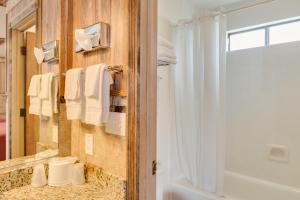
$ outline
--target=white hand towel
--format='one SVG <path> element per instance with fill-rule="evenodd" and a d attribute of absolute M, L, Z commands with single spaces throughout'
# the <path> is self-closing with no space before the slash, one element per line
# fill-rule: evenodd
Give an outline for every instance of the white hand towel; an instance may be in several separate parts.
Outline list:
<path fill-rule="evenodd" d="M 41 75 L 33 75 L 31 79 L 28 91 L 28 96 L 38 96 L 40 92 L 41 84 Z"/>
<path fill-rule="evenodd" d="M 81 93 L 81 75 L 83 68 L 77 68 L 69 70 L 68 70 L 66 74 L 65 87 L 65 93 L 64 95 L 65 99 L 71 100 L 75 100 L 79 98 L 82 94 Z"/>
<path fill-rule="evenodd" d="M 30 101 L 29 112 L 30 114 L 39 115 L 40 115 L 41 111 L 41 101 L 39 96 L 41 87 L 41 75 L 34 75 L 31 79 L 28 92 L 28 96 L 30 97 Z"/>
<path fill-rule="evenodd" d="M 84 113 L 85 115 L 84 109 L 85 103 L 84 90 L 84 86 L 85 74 L 81 73 L 84 71 L 83 70 L 82 68 L 78 68 L 78 69 L 69 70 L 66 75 L 65 94 L 66 103 L 67 119 L 70 120 L 84 120 Z"/>
<path fill-rule="evenodd" d="M 127 135 L 126 134 L 126 113 L 109 112 L 109 118 L 105 126 L 105 132 L 112 134 L 123 136 Z"/>
<path fill-rule="evenodd" d="M 48 117 L 52 117 L 53 115 L 53 113 L 58 113 L 58 102 L 57 104 L 58 99 L 58 95 L 59 85 L 58 78 L 55 73 L 48 73 L 43 75 L 42 76 L 42 88 L 41 90 L 42 110 L 41 112 L 42 116 Z M 48 80 L 48 85 L 46 85 L 46 81 L 43 84 L 43 79 L 46 80 Z M 42 92 L 49 94 L 47 95 L 45 94 L 44 93 L 42 97 Z M 47 96 L 48 96 L 48 98 L 44 98 Z"/>
<path fill-rule="evenodd" d="M 85 119 L 85 123 L 94 125 L 98 126 L 102 126 L 103 125 L 108 121 L 110 104 L 110 85 L 113 84 L 113 80 L 111 75 L 109 71 L 107 71 L 107 67 L 105 64 L 101 64 L 100 67 L 100 73 L 98 85 L 98 96 L 96 97 L 86 96 L 86 100 Z M 86 82 L 90 81 L 90 80 L 86 74 Z M 85 84 L 85 86 L 89 85 L 90 84 Z"/>
<path fill-rule="evenodd" d="M 86 71 L 85 76 L 86 78 L 84 79 L 88 81 L 85 82 L 85 96 L 88 97 L 92 97 L 97 98 L 99 93 L 99 85 L 100 75 L 103 73 L 99 71 L 104 69 L 102 68 L 107 66 L 103 65 L 101 65 L 97 64 L 99 65 L 94 65 L 87 68 Z"/>
<path fill-rule="evenodd" d="M 43 74 L 41 80 L 41 87 L 40 98 L 43 99 L 49 99 L 49 93 L 51 85 L 53 73 L 45 73 L 47 74 Z"/>

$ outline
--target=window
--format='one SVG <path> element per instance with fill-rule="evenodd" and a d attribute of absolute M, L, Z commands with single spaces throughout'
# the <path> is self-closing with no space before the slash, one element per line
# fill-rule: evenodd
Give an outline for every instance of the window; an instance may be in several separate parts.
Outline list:
<path fill-rule="evenodd" d="M 265 45 L 265 29 L 258 29 L 260 30 L 255 30 L 244 32 L 233 34 L 231 35 L 230 40 L 230 49 L 231 51 L 244 49 L 251 48 L 260 47 Z"/>
<path fill-rule="evenodd" d="M 295 22 L 286 24 L 279 25 L 270 27 L 269 33 L 270 35 L 270 45 L 275 44 L 285 43 L 289 42 L 300 41 L 300 21 Z"/>
<path fill-rule="evenodd" d="M 300 19 L 277 23 L 275 23 L 268 25 L 254 28 L 242 31 L 230 32 L 228 34 L 228 43 L 227 50 L 232 51 L 260 47 L 278 44 L 290 42 L 300 41 Z"/>

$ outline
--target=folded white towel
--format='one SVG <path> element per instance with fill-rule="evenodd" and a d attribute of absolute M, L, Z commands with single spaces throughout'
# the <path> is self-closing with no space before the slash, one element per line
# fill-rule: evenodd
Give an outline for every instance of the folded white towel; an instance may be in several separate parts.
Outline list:
<path fill-rule="evenodd" d="M 33 75 L 31 79 L 28 91 L 28 96 L 39 96 L 41 85 L 41 75 Z"/>
<path fill-rule="evenodd" d="M 49 93 L 51 86 L 52 79 L 53 73 L 45 73 L 47 74 L 43 74 L 41 80 L 41 87 L 40 98 L 43 99 L 48 99 L 49 97 Z"/>
<path fill-rule="evenodd" d="M 57 104 L 58 99 L 59 83 L 55 73 L 49 73 L 42 75 L 42 77 L 41 95 L 42 105 L 41 112 L 42 116 L 48 117 L 52 117 L 53 115 L 53 113 L 58 113 L 58 102 Z M 43 84 L 43 80 L 47 80 L 49 81 L 45 81 Z M 46 82 L 48 82 L 48 85 L 46 85 Z M 46 93 L 42 95 L 42 92 L 44 93 Z M 46 95 L 47 92 L 48 95 Z M 48 96 L 48 98 L 45 97 Z"/>
<path fill-rule="evenodd" d="M 172 43 L 160 36 L 158 38 L 158 46 L 162 46 L 167 48 L 171 50 L 174 50 L 174 47 Z"/>
<path fill-rule="evenodd" d="M 28 91 L 28 94 L 27 94 L 30 98 L 29 113 L 32 114 L 36 115 L 40 115 L 41 111 L 41 101 L 39 96 L 41 88 L 41 75 L 34 75 L 31 79 Z"/>
<path fill-rule="evenodd" d="M 65 93 L 64 95 L 65 99 L 70 100 L 75 100 L 79 98 L 82 94 L 81 93 L 81 75 L 83 68 L 77 68 L 69 70 L 66 72 L 65 89 Z"/>
<path fill-rule="evenodd" d="M 105 132 L 112 134 L 123 136 L 127 135 L 126 134 L 126 113 L 109 112 L 109 118 L 105 126 Z"/>
<path fill-rule="evenodd" d="M 84 113 L 85 115 L 84 108 L 85 104 L 84 89 L 84 85 L 85 75 L 82 68 L 78 68 L 80 69 L 69 70 L 66 75 L 65 92 L 66 105 L 67 119 L 70 120 L 84 120 Z M 67 92 L 67 90 L 71 90 L 73 92 Z M 67 77 L 69 76 L 73 77 L 73 78 Z M 74 76 L 76 76 L 75 80 L 74 80 Z"/>
<path fill-rule="evenodd" d="M 109 71 L 107 71 L 107 65 L 103 64 L 100 65 L 99 81 L 97 85 L 98 87 L 98 93 L 97 97 L 93 96 L 86 96 L 85 117 L 85 123 L 100 126 L 104 125 L 107 121 L 109 116 L 110 100 L 110 85 L 113 84 L 113 80 L 111 75 Z M 87 74 L 86 75 L 86 82 L 90 81 L 90 80 Z M 88 86 L 90 84 L 85 84 L 85 86 Z"/>
<path fill-rule="evenodd" d="M 158 60 L 158 64 L 162 63 L 171 64 L 176 64 L 177 63 L 176 59 L 171 58 L 167 57 L 159 57 Z"/>
<path fill-rule="evenodd" d="M 85 73 L 86 75 L 86 80 L 89 80 L 85 82 L 85 96 L 88 97 L 98 97 L 99 91 L 99 87 L 100 71 L 103 67 L 102 65 L 98 64 L 99 65 L 94 65 L 87 68 Z"/>
<path fill-rule="evenodd" d="M 171 50 L 165 47 L 161 46 L 159 46 L 158 49 L 157 54 L 159 59 L 159 57 L 169 57 L 173 59 L 176 59 L 176 55 L 174 50 Z"/>

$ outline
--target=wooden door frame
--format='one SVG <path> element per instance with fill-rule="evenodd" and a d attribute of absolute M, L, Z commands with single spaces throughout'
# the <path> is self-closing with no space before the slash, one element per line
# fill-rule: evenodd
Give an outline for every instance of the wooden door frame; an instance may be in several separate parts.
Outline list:
<path fill-rule="evenodd" d="M 156 197 L 156 176 L 152 174 L 152 164 L 156 159 L 156 116 L 157 86 L 157 68 L 156 64 L 157 54 L 157 0 L 130 0 L 130 52 L 129 83 L 128 106 L 128 193 L 128 200 L 154 200 Z"/>
<path fill-rule="evenodd" d="M 21 80 L 23 81 L 22 89 L 17 86 L 14 86 L 13 80 L 17 80 L 15 74 L 13 74 L 13 70 L 17 70 L 19 66 L 24 65 L 25 67 L 25 59 L 21 59 L 20 47 L 24 45 L 24 31 L 29 28 L 36 24 L 37 20 L 36 10 L 28 10 L 28 13 L 25 12 L 21 13 L 21 17 L 17 19 L 20 21 L 12 27 L 7 27 L 7 58 L 7 62 L 8 78 L 8 95 L 9 99 L 8 102 L 10 110 L 8 112 L 9 116 L 8 118 L 9 128 L 8 135 L 10 142 L 10 158 L 16 158 L 25 155 L 25 117 L 23 121 L 19 113 L 19 109 L 25 107 L 25 80 Z M 21 99 L 11 95 L 13 94 L 18 96 L 20 95 Z M 12 92 L 16 90 L 17 91 L 15 94 Z M 19 94 L 23 91 L 23 95 Z"/>

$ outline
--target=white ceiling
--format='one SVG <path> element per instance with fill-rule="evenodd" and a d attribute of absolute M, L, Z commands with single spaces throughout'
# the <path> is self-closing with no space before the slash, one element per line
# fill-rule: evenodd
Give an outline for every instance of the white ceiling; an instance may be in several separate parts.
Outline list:
<path fill-rule="evenodd" d="M 235 3 L 244 1 L 242 0 L 188 0 L 190 1 L 195 5 L 199 7 L 200 8 L 213 8 L 226 5 Z"/>

